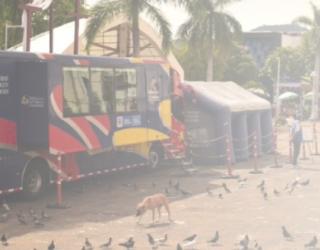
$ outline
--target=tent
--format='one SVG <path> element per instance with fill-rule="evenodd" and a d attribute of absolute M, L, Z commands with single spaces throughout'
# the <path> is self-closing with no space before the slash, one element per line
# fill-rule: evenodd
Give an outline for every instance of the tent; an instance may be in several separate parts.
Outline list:
<path fill-rule="evenodd" d="M 257 153 L 267 152 L 271 150 L 272 144 L 272 123 L 271 106 L 269 102 L 249 92 L 233 82 L 184 82 L 183 86 L 184 92 L 184 106 L 185 122 L 187 130 L 188 138 L 194 158 L 198 161 L 204 163 L 224 163 L 227 158 L 227 148 L 230 147 L 231 157 L 233 161 L 247 160 L 253 152 L 253 145 L 257 144 Z"/>

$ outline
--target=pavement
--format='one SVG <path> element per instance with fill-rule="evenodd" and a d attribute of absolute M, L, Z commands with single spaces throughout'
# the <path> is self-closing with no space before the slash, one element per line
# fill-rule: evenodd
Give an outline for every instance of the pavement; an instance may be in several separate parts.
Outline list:
<path fill-rule="evenodd" d="M 104 179 L 96 179 L 67 187 L 65 197 L 72 206 L 66 210 L 46 210 L 52 217 L 51 221 L 46 222 L 44 227 L 36 228 L 29 223 L 25 226 L 19 225 L 14 216 L 19 210 L 28 215 L 28 209 L 33 208 L 39 213 L 40 209 L 44 207 L 49 198 L 54 198 L 54 193 L 50 193 L 39 201 L 33 202 L 28 202 L 18 199 L 8 200 L 13 212 L 9 221 L 0 225 L 0 233 L 7 233 L 9 245 L 4 249 L 47 249 L 51 239 L 55 241 L 56 249 L 64 249 L 68 250 L 81 249 L 87 237 L 97 250 L 100 245 L 108 241 L 109 236 L 113 238 L 113 249 L 125 249 L 117 245 L 132 236 L 136 243 L 134 249 L 140 250 L 151 249 L 145 234 L 149 233 L 156 238 L 169 234 L 167 244 L 157 249 L 175 249 L 178 242 L 193 234 L 199 235 L 193 249 L 242 249 L 237 243 L 247 234 L 249 238 L 249 249 L 258 249 L 253 246 L 257 243 L 264 249 L 283 250 L 304 249 L 304 245 L 315 235 L 320 238 L 320 203 L 319 199 L 320 183 L 320 157 L 316 156 L 306 161 L 301 161 L 297 169 L 285 163 L 282 168 L 269 168 L 272 162 L 270 158 L 259 162 L 263 170 L 263 174 L 254 175 L 249 173 L 252 167 L 251 163 L 244 163 L 237 165 L 235 173 L 240 175 L 240 179 L 248 179 L 241 182 L 236 179 L 221 179 L 226 170 L 213 167 L 199 167 L 199 171 L 191 175 L 184 175 L 178 167 L 166 168 L 156 171 L 149 171 Z M 134 215 L 136 205 L 144 196 L 161 191 L 165 186 L 169 187 L 173 223 L 168 223 L 165 212 L 160 221 L 153 225 L 151 223 L 151 213 L 146 214 L 139 225 Z M 173 182 L 178 180 L 182 188 L 191 192 L 191 196 L 183 196 L 168 184 L 169 179 Z M 218 244 L 210 245 L 206 242 L 215 235 L 215 231 L 219 231 L 220 237 Z M 283 224 L 292 236 L 292 240 L 285 240 L 280 229 Z M 294 182 L 300 183 L 310 179 L 310 184 L 305 186 L 297 184 L 291 194 L 289 192 Z M 266 198 L 256 185 L 265 180 L 265 186 Z M 222 187 L 224 182 L 232 193 L 227 193 Z M 213 194 L 209 196 L 206 190 L 207 186 L 211 188 Z M 279 196 L 274 195 L 274 189 L 280 192 Z M 151 182 L 155 182 L 156 187 L 152 187 Z"/>

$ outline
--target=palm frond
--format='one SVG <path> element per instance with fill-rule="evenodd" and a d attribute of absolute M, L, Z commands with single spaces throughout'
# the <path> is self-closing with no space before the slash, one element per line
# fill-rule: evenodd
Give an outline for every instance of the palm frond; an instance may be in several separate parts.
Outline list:
<path fill-rule="evenodd" d="M 169 23 L 158 8 L 145 1 L 143 4 L 144 10 L 146 14 L 157 27 L 162 37 L 162 46 L 163 50 L 167 53 L 168 52 L 171 45 L 172 35 L 171 29 Z"/>
<path fill-rule="evenodd" d="M 102 0 L 95 5 L 94 5 L 90 11 L 90 15 L 91 17 L 88 23 L 88 25 L 85 31 L 85 36 L 87 40 L 86 49 L 87 50 L 89 49 L 92 43 L 98 32 L 107 22 L 112 20 L 115 16 L 123 12 L 126 6 L 126 2 L 122 0 L 111 1 L 109 0 Z"/>
<path fill-rule="evenodd" d="M 299 25 L 306 26 L 306 27 L 311 28 L 313 24 L 313 22 L 311 18 L 304 16 L 302 16 L 297 18 L 292 22 Z"/>
<path fill-rule="evenodd" d="M 314 19 L 314 23 L 316 26 L 320 26 L 320 11 L 319 7 L 315 5 L 315 4 L 311 2 L 311 4 L 310 2 L 313 14 Z"/>

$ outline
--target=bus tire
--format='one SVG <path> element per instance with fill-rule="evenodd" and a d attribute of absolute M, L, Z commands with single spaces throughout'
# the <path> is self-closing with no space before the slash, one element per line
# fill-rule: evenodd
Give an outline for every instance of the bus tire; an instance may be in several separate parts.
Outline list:
<path fill-rule="evenodd" d="M 49 182 L 49 169 L 47 164 L 45 160 L 39 159 L 35 159 L 30 162 L 26 168 L 23 177 L 22 181 L 23 195 L 25 198 L 29 200 L 33 200 L 37 198 L 43 194 L 47 187 Z"/>
<path fill-rule="evenodd" d="M 151 168 L 156 168 L 160 165 L 164 158 L 164 152 L 163 148 L 160 143 L 157 143 L 152 145 L 149 151 L 148 159 L 148 163 Z"/>

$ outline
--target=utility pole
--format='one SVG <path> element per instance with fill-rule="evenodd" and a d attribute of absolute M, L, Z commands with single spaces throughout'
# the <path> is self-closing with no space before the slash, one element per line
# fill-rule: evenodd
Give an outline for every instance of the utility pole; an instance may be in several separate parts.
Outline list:
<path fill-rule="evenodd" d="M 313 95 L 312 102 L 312 110 L 310 119 L 313 120 L 318 120 L 319 116 L 319 77 L 320 63 L 320 56 L 318 55 L 316 56 L 315 69 L 313 73 L 312 72 L 313 82 L 313 86 L 312 91 Z"/>
<path fill-rule="evenodd" d="M 80 4 L 81 6 L 80 0 L 75 0 L 75 25 L 74 42 L 74 53 L 76 56 L 79 52 L 79 20 L 81 16 L 80 15 Z"/>
<path fill-rule="evenodd" d="M 275 93 L 276 115 L 276 122 L 279 118 L 281 105 L 281 101 L 279 99 L 280 93 L 280 89 L 281 73 L 281 60 L 279 56 L 278 60 L 277 69 L 277 77 L 276 84 Z"/>

